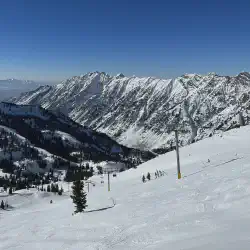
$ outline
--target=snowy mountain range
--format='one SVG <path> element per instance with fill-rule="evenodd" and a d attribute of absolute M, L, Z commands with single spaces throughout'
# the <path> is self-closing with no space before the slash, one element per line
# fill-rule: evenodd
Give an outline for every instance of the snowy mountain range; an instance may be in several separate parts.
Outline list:
<path fill-rule="evenodd" d="M 5 80 L 0 80 L 0 100 L 3 100 L 9 98 L 13 96 L 17 96 L 24 92 L 29 91 L 36 88 L 40 86 L 40 84 L 36 82 L 29 80 L 8 79 L 7 79 Z"/>
<path fill-rule="evenodd" d="M 69 162 L 75 165 L 80 162 L 87 161 L 99 162 L 108 161 L 122 162 L 129 168 L 139 164 L 139 163 L 154 157 L 152 153 L 146 152 L 142 152 L 138 150 L 125 147 L 116 142 L 103 133 L 96 132 L 73 121 L 68 117 L 58 112 L 52 112 L 35 105 L 19 105 L 3 102 L 0 105 L 0 162 L 4 159 L 11 160 L 17 165 L 21 163 L 28 166 L 27 160 L 31 163 L 37 162 L 36 167 L 32 163 L 34 169 L 41 168 L 50 169 L 58 159 L 61 167 Z"/>
<path fill-rule="evenodd" d="M 197 140 L 210 136 L 221 131 L 225 131 L 235 127 L 249 123 L 250 95 L 250 74 L 245 72 L 232 77 L 228 76 L 220 76 L 214 73 L 206 75 L 188 74 L 172 79 L 160 79 L 152 77 L 127 77 L 122 74 L 111 76 L 103 72 L 94 72 L 73 77 L 55 86 L 42 86 L 32 91 L 22 94 L 18 97 L 8 100 L 17 104 L 38 104 L 47 109 L 59 110 L 75 121 L 98 131 L 103 132 L 124 145 L 144 149 L 157 149 L 161 148 L 170 149 L 174 146 L 174 130 L 179 129 L 179 137 L 181 145 L 185 145 Z"/>

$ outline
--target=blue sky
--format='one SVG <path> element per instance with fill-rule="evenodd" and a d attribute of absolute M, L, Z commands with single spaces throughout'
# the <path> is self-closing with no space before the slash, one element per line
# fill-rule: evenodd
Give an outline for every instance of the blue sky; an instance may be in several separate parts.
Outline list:
<path fill-rule="evenodd" d="M 185 73 L 200 73 L 215 72 L 222 74 L 234 75 L 242 71 L 250 71 L 250 1 L 201 0 L 197 1 L 188 0 L 162 1 L 154 0 L 142 1 L 80 0 L 57 0 L 7 0 L 1 1 L 0 16 L 0 79 L 11 78 L 31 79 L 41 81 L 59 81 L 69 77 L 91 71 L 104 71 L 114 75 L 122 71 L 125 75 L 154 76 L 168 78 L 176 77 Z"/>

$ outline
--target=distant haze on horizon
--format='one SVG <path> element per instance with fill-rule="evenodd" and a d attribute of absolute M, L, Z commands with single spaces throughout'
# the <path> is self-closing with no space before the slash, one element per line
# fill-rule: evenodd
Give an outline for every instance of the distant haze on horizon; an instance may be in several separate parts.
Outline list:
<path fill-rule="evenodd" d="M 250 17 L 248 13 L 250 1 L 200 1 L 196 0 L 184 1 L 166 1 L 162 0 L 143 3 L 139 0 L 131 1 L 98 0 L 94 2 L 89 0 L 84 1 L 76 0 L 72 2 L 64 0 L 59 1 L 51 0 L 23 1 L 13 0 L 2 2 L 0 12 L 0 31 L 1 35 L 0 44 L 0 79 L 6 79 L 11 78 L 32 80 L 46 84 L 55 84 L 73 76 L 95 71 L 106 72 L 111 75 L 115 75 L 121 72 L 127 76 L 151 76 L 163 78 L 174 78 L 187 73 L 205 74 L 212 72 L 222 75 L 236 75 L 243 71 L 250 72 L 250 49 L 249 42 L 250 34 L 247 30 L 250 24 Z"/>
<path fill-rule="evenodd" d="M 178 77 L 180 77 L 186 74 L 190 74 L 207 75 L 211 73 L 215 73 L 222 76 L 236 76 L 242 72 L 250 72 L 250 71 L 243 70 L 238 72 L 237 72 L 234 74 L 221 74 L 217 72 L 207 72 L 203 73 L 191 72 L 187 72 L 176 76 L 170 77 L 162 75 L 163 76 L 152 75 L 148 74 L 142 75 L 134 75 L 136 74 L 131 75 L 127 75 L 122 72 L 114 72 L 116 73 L 105 72 L 105 73 L 113 77 L 120 73 L 124 74 L 125 77 L 134 77 L 132 76 L 141 77 L 152 77 L 164 79 L 174 79 Z M 66 80 L 76 76 L 79 76 L 87 74 L 90 72 L 96 72 L 96 70 L 92 70 L 94 71 L 84 72 L 79 72 L 79 74 L 78 74 L 67 76 L 66 75 L 64 79 L 57 80 L 55 79 L 52 80 L 48 79 L 43 80 L 41 79 L 33 79 L 27 78 L 15 77 L 16 80 L 21 80 L 25 81 L 26 80 L 33 81 L 37 84 L 42 85 L 55 85 L 60 83 Z M 0 81 L 12 79 L 13 78 L 7 77 L 5 78 L 0 79 Z M 105 71 L 97 71 L 99 72 L 103 72 Z"/>

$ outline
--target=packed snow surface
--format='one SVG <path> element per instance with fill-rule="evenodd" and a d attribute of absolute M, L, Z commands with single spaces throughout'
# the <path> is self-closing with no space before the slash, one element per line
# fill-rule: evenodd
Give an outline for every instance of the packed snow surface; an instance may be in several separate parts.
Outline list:
<path fill-rule="evenodd" d="M 132 169 L 118 174 L 117 177 L 111 177 L 111 191 L 107 192 L 107 175 L 104 176 L 104 184 L 101 184 L 101 177 L 93 176 L 92 181 L 95 185 L 90 184 L 88 196 L 88 212 L 72 216 L 73 206 L 68 192 L 61 196 L 33 190 L 27 191 L 22 191 L 10 197 L 0 193 L 0 199 L 7 200 L 13 208 L 7 211 L 0 210 L 0 249 L 33 249 L 74 250 L 78 249 L 91 250 L 98 250 L 114 249 L 121 250 L 162 249 L 181 250 L 242 249 L 249 249 L 250 243 L 250 143 L 250 126 L 227 131 L 222 135 L 217 135 L 180 149 L 182 179 L 178 180 L 176 174 L 176 158 L 175 151 L 165 154 L 143 164 L 136 169 Z M 166 175 L 156 179 L 153 177 L 156 169 L 165 171 Z M 145 183 L 141 181 L 142 174 L 146 174 L 151 173 L 152 180 Z M 64 187 L 67 191 L 67 185 L 65 182 Z M 53 204 L 48 203 L 52 198 Z"/>

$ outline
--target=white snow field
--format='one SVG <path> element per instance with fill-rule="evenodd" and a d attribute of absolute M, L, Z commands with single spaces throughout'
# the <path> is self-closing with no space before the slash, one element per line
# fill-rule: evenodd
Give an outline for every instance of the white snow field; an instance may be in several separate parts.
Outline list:
<path fill-rule="evenodd" d="M 238 249 L 242 250 L 250 249 L 250 126 L 246 126 L 195 143 L 180 150 L 181 167 L 183 178 L 178 181 L 176 173 L 176 156 L 174 151 L 151 160 L 135 169 L 120 173 L 116 177 L 111 177 L 111 191 L 107 192 L 107 176 L 104 177 L 104 184 L 100 183 L 100 177 L 94 176 L 91 181 L 96 182 L 94 188 L 91 184 L 88 196 L 89 211 L 114 205 L 111 198 L 115 199 L 116 206 L 105 210 L 89 212 L 72 216 L 73 205 L 66 191 L 62 197 L 44 192 L 38 192 L 34 190 L 22 191 L 10 197 L 3 194 L 0 199 L 7 200 L 14 207 L 7 211 L 0 210 L 0 249 L 9 250 L 21 249 L 58 250 L 103 250 L 110 249 L 125 250 L 160 249 L 164 250 L 197 249 L 207 250 L 216 249 Z M 154 179 L 142 184 L 141 177 L 149 171 L 153 173 L 156 169 L 165 171 L 168 175 Z M 53 204 L 48 203 L 53 198 Z M 65 182 L 64 187 L 67 191 L 67 186 Z"/>

